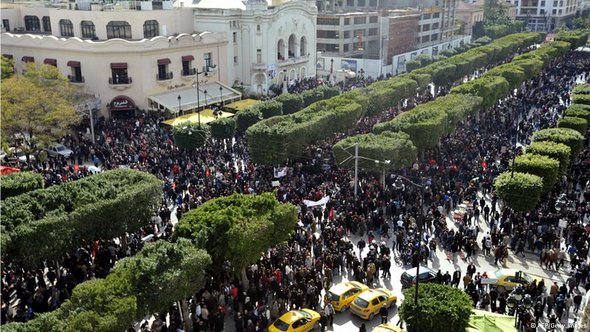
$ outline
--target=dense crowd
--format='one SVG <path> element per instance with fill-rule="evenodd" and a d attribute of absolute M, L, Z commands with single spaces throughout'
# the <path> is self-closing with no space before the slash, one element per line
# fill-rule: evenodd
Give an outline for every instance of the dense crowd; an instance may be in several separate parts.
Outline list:
<path fill-rule="evenodd" d="M 522 152 L 519 144 L 527 144 L 534 130 L 555 126 L 560 113 L 569 103 L 569 92 L 576 78 L 585 80 L 590 73 L 590 57 L 584 52 L 574 52 L 552 66 L 536 79 L 525 83 L 517 93 L 479 116 L 465 121 L 435 149 L 400 173 L 403 178 L 388 174 L 384 188 L 377 177 L 361 172 L 359 194 L 356 199 L 348 170 L 335 166 L 331 158 L 331 145 L 345 136 L 370 132 L 374 124 L 391 119 L 400 112 L 433 98 L 431 91 L 425 91 L 399 109 L 392 108 L 376 116 L 364 118 L 352 129 L 309 147 L 305 156 L 284 165 L 287 174 L 279 179 L 278 200 L 299 206 L 299 225 L 289 243 L 274 248 L 248 270 L 249 287 L 230 277 L 209 282 L 206 288 L 191 299 L 191 310 L 195 331 L 222 331 L 226 315 L 231 314 L 237 331 L 262 331 L 273 320 L 291 308 L 308 307 L 322 312 L 322 326 L 328 325 L 333 313 L 322 294 L 332 285 L 335 277 L 341 275 L 374 286 L 388 278 L 393 260 L 414 266 L 427 262 L 437 250 L 447 251 L 451 259 L 464 255 L 467 262 L 475 255 L 494 256 L 496 263 L 505 264 L 510 249 L 516 254 L 525 250 L 537 253 L 546 268 L 561 269 L 567 257 L 573 280 L 565 285 L 532 285 L 522 291 L 536 299 L 532 317 L 562 318 L 580 305 L 582 293 L 577 286 L 590 289 L 586 260 L 588 252 L 588 234 L 584 226 L 588 218 L 586 184 L 590 152 L 586 149 L 572 167 L 570 175 L 563 178 L 536 209 L 525 215 L 514 214 L 500 204 L 492 189 L 492 182 L 496 175 L 508 169 L 513 156 Z M 125 167 L 147 171 L 164 180 L 162 206 L 153 224 L 130 236 L 128 242 L 100 241 L 89 243 L 67 256 L 61 267 L 50 266 L 29 271 L 5 266 L 2 271 L 3 302 L 15 291 L 19 304 L 15 313 L 7 302 L 2 303 L 2 321 L 26 321 L 38 313 L 52 310 L 67 298 L 77 283 L 105 275 L 117 259 L 134 254 L 147 241 L 168 236 L 172 230 L 171 221 L 208 200 L 233 193 L 258 193 L 273 190 L 272 181 L 277 180 L 274 168 L 257 166 L 249 161 L 245 138 L 238 135 L 233 141 L 213 139 L 196 153 L 181 150 L 174 146 L 172 134 L 156 116 L 144 114 L 134 119 L 101 121 L 96 126 L 97 141 L 94 145 L 82 136 L 67 136 L 61 141 L 75 152 L 71 160 L 52 160 L 24 165 L 44 174 L 48 185 L 91 175 L 83 166 L 78 172 L 73 165 L 93 163 L 105 170 Z M 463 287 L 471 296 L 476 307 L 506 313 L 506 293 L 481 285 L 482 274 L 471 264 L 467 271 L 438 272 L 436 282 Z M 161 313 L 153 322 L 141 324 L 142 330 L 174 331 L 182 326 L 179 309 L 174 308 L 168 313 Z M 343 90 L 364 86 L 371 80 L 360 77 L 346 81 Z M 572 209 L 556 210 L 555 200 L 564 193 Z M 317 82 L 305 80 L 289 89 L 294 92 L 314 87 Z M 330 201 L 323 207 L 308 207 L 303 200 L 316 201 L 330 195 Z M 570 220 L 561 241 L 557 221 L 564 217 Z M 446 221 L 458 207 L 465 211 L 453 224 Z"/>

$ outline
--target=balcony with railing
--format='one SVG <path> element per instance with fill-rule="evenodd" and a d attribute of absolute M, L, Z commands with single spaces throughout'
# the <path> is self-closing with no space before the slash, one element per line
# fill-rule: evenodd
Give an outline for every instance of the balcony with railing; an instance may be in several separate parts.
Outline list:
<path fill-rule="evenodd" d="M 163 72 L 161 73 L 157 73 L 156 76 L 156 80 L 159 81 L 165 81 L 172 80 L 173 78 L 173 73 L 171 72 Z"/>
<path fill-rule="evenodd" d="M 109 77 L 109 84 L 111 88 L 118 90 L 124 90 L 132 86 L 132 78 L 130 77 L 118 77 L 112 78 L 114 77 Z"/>
<path fill-rule="evenodd" d="M 304 63 L 308 61 L 309 61 L 309 55 L 304 55 L 306 56 L 292 57 L 287 58 L 289 59 L 284 60 L 280 60 L 278 61 L 278 65 L 279 67 L 283 67 L 293 65 Z"/>

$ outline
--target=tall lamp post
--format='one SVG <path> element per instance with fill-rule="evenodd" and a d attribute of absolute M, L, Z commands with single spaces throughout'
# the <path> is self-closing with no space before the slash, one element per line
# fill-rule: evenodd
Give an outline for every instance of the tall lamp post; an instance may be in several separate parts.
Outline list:
<path fill-rule="evenodd" d="M 333 66 L 334 60 L 333 57 L 330 61 L 331 65 L 330 70 L 330 74 L 329 81 L 332 85 L 334 83 L 333 72 Z"/>
<path fill-rule="evenodd" d="M 208 72 L 204 71 L 199 72 L 197 68 L 195 75 L 196 75 L 196 81 L 193 85 L 196 89 L 197 110 L 199 127 L 201 126 L 200 113 L 200 104 L 199 81 L 199 75 L 201 74 L 205 74 L 206 77 Z"/>
<path fill-rule="evenodd" d="M 179 115 L 181 112 L 181 100 L 182 98 L 180 94 L 179 94 L 177 98 L 178 100 L 178 104 L 179 106 L 178 105 Z"/>
<path fill-rule="evenodd" d="M 224 104 L 223 106 L 223 88 L 220 84 L 219 88 L 220 98 L 220 108 L 223 108 Z"/>
<path fill-rule="evenodd" d="M 96 110 L 95 108 L 91 109 L 90 109 L 88 105 L 86 105 L 86 110 L 89 114 L 90 123 L 90 127 L 91 133 L 92 143 L 95 144 L 95 140 L 94 123 L 94 114 Z"/>
<path fill-rule="evenodd" d="M 207 108 L 207 91 L 205 88 L 204 93 L 205 99 L 205 103 L 204 108 Z"/>

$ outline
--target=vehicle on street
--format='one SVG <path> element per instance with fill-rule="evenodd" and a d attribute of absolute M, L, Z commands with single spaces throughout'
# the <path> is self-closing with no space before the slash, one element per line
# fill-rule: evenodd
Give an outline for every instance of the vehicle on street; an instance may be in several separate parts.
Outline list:
<path fill-rule="evenodd" d="M 416 281 L 417 268 L 412 268 L 402 273 L 401 278 L 402 288 L 408 288 L 414 285 Z M 436 272 L 428 267 L 420 266 L 420 270 L 419 283 L 425 283 L 432 282 L 436 280 Z"/>
<path fill-rule="evenodd" d="M 397 302 L 397 296 L 390 290 L 383 288 L 379 288 L 377 289 L 370 289 L 363 292 L 353 301 L 350 307 L 352 313 L 366 320 L 371 320 L 375 316 L 379 314 L 379 310 L 384 306 L 388 308 Z"/>
<path fill-rule="evenodd" d="M 53 158 L 61 156 L 61 157 L 68 158 L 73 154 L 73 151 L 62 144 L 55 144 L 50 146 L 46 149 L 46 150 L 49 156 Z"/>
<path fill-rule="evenodd" d="M 500 293 L 506 290 L 510 291 L 520 285 L 524 287 L 530 285 L 534 280 L 538 284 L 541 282 L 542 278 L 532 276 L 526 272 L 513 269 L 500 269 L 493 273 L 491 278 L 482 279 L 482 284 L 496 285 L 496 290 Z"/>
<path fill-rule="evenodd" d="M 383 323 L 373 328 L 372 332 L 402 332 L 402 329 L 399 327 L 389 323 Z"/>
<path fill-rule="evenodd" d="M 9 164 L 18 162 L 22 163 L 26 163 L 27 161 L 27 157 L 26 153 L 19 148 L 15 148 L 11 147 L 8 154 L 6 154 L 5 159 Z M 29 154 L 28 158 L 29 158 L 28 162 L 32 162 L 36 160 L 34 155 L 30 154 Z"/>
<path fill-rule="evenodd" d="M 293 310 L 288 312 L 284 314 L 272 323 L 268 328 L 269 332 L 306 332 L 311 330 L 317 327 L 321 315 L 317 312 L 309 309 L 302 309 L 300 310 Z"/>
<path fill-rule="evenodd" d="M 356 281 L 348 281 L 346 282 L 342 282 L 333 286 L 329 289 L 328 294 L 330 300 L 336 311 L 341 311 L 345 310 L 350 307 L 351 302 L 361 293 L 370 288 L 366 285 Z"/>

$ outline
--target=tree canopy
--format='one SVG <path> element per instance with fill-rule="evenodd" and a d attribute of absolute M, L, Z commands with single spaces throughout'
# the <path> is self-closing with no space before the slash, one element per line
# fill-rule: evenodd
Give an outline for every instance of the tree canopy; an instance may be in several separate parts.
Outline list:
<path fill-rule="evenodd" d="M 7 142 L 22 146 L 25 151 L 31 151 L 37 148 L 45 146 L 63 136 L 71 126 L 79 123 L 80 119 L 73 106 L 78 93 L 59 72 L 55 67 L 48 65 L 38 66 L 34 64 L 28 64 L 25 75 L 17 75 L 2 80 L 1 91 L 2 95 L 1 104 L 1 123 L 0 127 Z"/>

